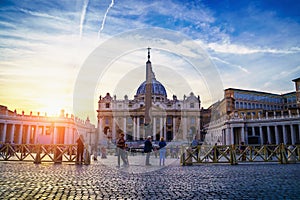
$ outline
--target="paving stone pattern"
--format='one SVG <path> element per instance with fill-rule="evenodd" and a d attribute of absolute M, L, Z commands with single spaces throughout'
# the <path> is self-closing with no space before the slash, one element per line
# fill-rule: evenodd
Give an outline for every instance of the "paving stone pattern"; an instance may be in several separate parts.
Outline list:
<path fill-rule="evenodd" d="M 117 168 L 114 164 L 105 165 L 103 160 L 87 165 L 55 164 L 38 164 L 15 162 L 0 162 L 0 199 L 114 199 L 300 199 L 300 164 L 290 164 L 286 165 L 274 164 L 241 164 L 233 166 L 226 164 L 210 164 L 195 166 L 180 166 L 175 162 L 164 167 L 154 166 L 133 165 L 126 168 Z"/>

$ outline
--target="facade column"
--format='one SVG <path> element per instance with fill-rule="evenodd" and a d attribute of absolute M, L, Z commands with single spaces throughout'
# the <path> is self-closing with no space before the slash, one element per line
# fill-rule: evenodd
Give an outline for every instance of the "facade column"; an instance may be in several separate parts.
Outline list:
<path fill-rule="evenodd" d="M 156 117 L 153 117 L 153 140 L 156 140 Z"/>
<path fill-rule="evenodd" d="M 183 126 L 183 140 L 187 140 L 187 117 L 185 116 L 183 116 L 183 121 L 184 119 Z"/>
<path fill-rule="evenodd" d="M 126 136 L 127 129 L 126 131 L 127 127 L 127 123 L 126 116 L 124 116 L 123 121 L 124 122 L 123 127 L 123 131 Z"/>
<path fill-rule="evenodd" d="M 15 132 L 14 134 L 15 130 L 15 124 L 12 124 L 12 126 L 10 134 L 10 141 L 9 139 L 10 143 L 14 143 L 14 136 Z"/>
<path fill-rule="evenodd" d="M 6 137 L 7 125 L 5 122 L 3 125 L 2 136 L 1 140 L 4 144 L 6 141 Z"/>
<path fill-rule="evenodd" d="M 133 120 L 133 140 L 137 140 L 136 127 L 136 118 L 134 115 Z"/>
<path fill-rule="evenodd" d="M 163 135 L 165 141 L 166 139 L 166 118 L 163 118 L 163 128 L 164 126 Z"/>
<path fill-rule="evenodd" d="M 234 144 L 234 129 L 235 128 L 231 127 L 230 134 L 230 140 L 231 138 L 230 144 Z"/>
<path fill-rule="evenodd" d="M 20 126 L 18 138 L 17 144 L 22 144 L 23 128 L 23 124 L 20 124 Z"/>
<path fill-rule="evenodd" d="M 291 123 L 290 125 L 291 133 L 291 137 L 292 145 L 295 145 L 296 141 L 296 137 L 293 125 Z"/>
<path fill-rule="evenodd" d="M 267 126 L 267 141 L 270 145 L 272 143 L 271 139 L 271 135 L 270 128 L 271 127 Z"/>
<path fill-rule="evenodd" d="M 278 145 L 280 143 L 279 139 L 278 126 L 276 125 L 274 126 L 275 132 L 275 136 L 276 144 Z"/>
<path fill-rule="evenodd" d="M 26 144 L 29 144 L 30 143 L 31 131 L 32 127 L 31 129 L 31 125 L 28 125 L 27 129 L 27 133 L 26 137 L 27 135 L 26 140 Z"/>
<path fill-rule="evenodd" d="M 137 140 L 140 140 L 140 118 L 138 115 L 137 120 Z"/>
<path fill-rule="evenodd" d="M 252 126 L 252 136 L 255 136 L 255 128 L 256 127 Z"/>
<path fill-rule="evenodd" d="M 116 124 L 113 116 L 112 121 L 112 140 L 116 140 L 117 139 L 116 136 Z"/>
<path fill-rule="evenodd" d="M 160 131 L 159 140 L 163 135 L 163 119 L 164 118 L 160 117 Z"/>
<path fill-rule="evenodd" d="M 53 140 L 53 144 L 57 144 L 57 128 L 54 124 L 54 129 Z"/>
<path fill-rule="evenodd" d="M 283 143 L 286 145 L 288 141 L 286 129 L 285 125 L 282 125 L 283 133 Z"/>
<path fill-rule="evenodd" d="M 261 145 L 264 144 L 263 134 L 262 130 L 262 126 L 259 126 L 260 142 Z"/>
<path fill-rule="evenodd" d="M 100 143 L 101 145 L 101 143 L 104 139 L 103 128 L 102 126 L 103 122 L 103 118 L 101 117 L 99 117 L 98 126 L 98 132 Z"/>
<path fill-rule="evenodd" d="M 177 117 L 173 116 L 173 139 L 172 137 L 173 140 L 177 139 L 176 136 L 176 118 Z"/>
<path fill-rule="evenodd" d="M 244 126 L 242 126 L 241 129 L 241 142 L 245 142 L 245 137 Z"/>

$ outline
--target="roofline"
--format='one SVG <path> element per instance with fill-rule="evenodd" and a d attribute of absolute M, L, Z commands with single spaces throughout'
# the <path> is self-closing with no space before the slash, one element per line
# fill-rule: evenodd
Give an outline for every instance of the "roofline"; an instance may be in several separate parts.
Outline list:
<path fill-rule="evenodd" d="M 278 94 L 266 92 L 251 90 L 240 89 L 234 88 L 228 88 L 223 91 L 232 90 L 247 92 L 253 92 L 263 94 L 271 95 L 282 96 L 295 93 L 296 95 L 296 92 L 292 91 L 294 92 L 290 92 L 282 94 Z"/>
<path fill-rule="evenodd" d="M 291 81 L 295 82 L 300 80 L 300 76 L 299 78 L 297 78 Z"/>

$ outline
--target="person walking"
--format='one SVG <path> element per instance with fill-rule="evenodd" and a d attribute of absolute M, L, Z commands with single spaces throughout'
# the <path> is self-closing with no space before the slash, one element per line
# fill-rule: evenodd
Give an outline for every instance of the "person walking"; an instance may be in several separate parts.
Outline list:
<path fill-rule="evenodd" d="M 123 166 L 128 166 L 128 164 L 125 153 L 126 146 L 124 137 L 124 133 L 122 131 L 119 135 L 119 137 L 117 141 L 117 148 L 118 162 L 118 166 L 116 167 L 120 167 L 120 160 L 121 158 L 123 162 Z"/>
<path fill-rule="evenodd" d="M 166 151 L 166 145 L 167 145 L 163 137 L 160 138 L 159 147 L 160 163 L 159 162 L 160 167 L 162 164 L 163 166 L 165 165 Z"/>
<path fill-rule="evenodd" d="M 144 153 L 146 153 L 146 161 L 145 165 L 151 166 L 149 165 L 151 165 L 150 162 L 150 154 L 153 148 L 151 140 L 152 140 L 151 136 L 148 136 L 145 142 L 144 143 Z"/>
<path fill-rule="evenodd" d="M 83 162 L 84 145 L 84 140 L 82 135 L 80 135 L 76 141 L 77 145 L 77 152 L 76 163 L 78 164 L 82 164 Z"/>

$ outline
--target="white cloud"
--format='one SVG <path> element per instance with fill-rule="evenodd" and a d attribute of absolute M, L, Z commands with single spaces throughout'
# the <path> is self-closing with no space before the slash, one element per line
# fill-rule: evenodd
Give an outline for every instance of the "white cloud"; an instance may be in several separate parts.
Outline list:
<path fill-rule="evenodd" d="M 281 54 L 288 54 L 299 53 L 300 51 L 300 50 L 298 47 L 294 47 L 286 50 L 282 49 L 262 48 L 251 48 L 244 45 L 240 45 L 227 43 L 210 43 L 206 44 L 207 48 L 214 51 L 219 53 L 234 54 L 249 54 L 262 53 Z"/>
<path fill-rule="evenodd" d="M 245 68 L 239 65 L 233 64 L 229 62 L 216 57 L 213 57 L 212 55 L 211 59 L 214 60 L 215 60 L 219 62 L 223 63 L 229 66 L 230 67 L 234 67 L 240 69 L 240 70 L 249 74 L 250 72 Z"/>

